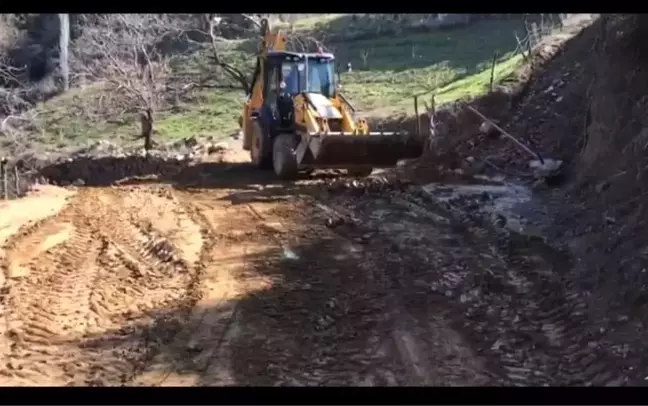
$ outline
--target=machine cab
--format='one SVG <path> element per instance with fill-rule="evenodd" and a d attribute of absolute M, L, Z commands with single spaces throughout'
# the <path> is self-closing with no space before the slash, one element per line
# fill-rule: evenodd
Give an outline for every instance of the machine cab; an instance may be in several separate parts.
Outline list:
<path fill-rule="evenodd" d="M 332 54 L 321 53 L 313 54 L 304 54 L 288 52 L 269 52 L 267 55 L 266 74 L 265 82 L 268 93 L 264 96 L 271 97 L 270 93 L 284 94 L 294 96 L 301 93 L 316 93 L 328 98 L 334 97 L 336 86 L 335 79 L 334 58 Z"/>
<path fill-rule="evenodd" d="M 336 87 L 334 61 L 333 55 L 324 53 L 310 54 L 304 54 L 288 52 L 269 52 L 266 57 L 266 65 L 264 81 L 264 100 L 267 108 L 272 111 L 272 115 L 276 124 L 280 127 L 285 128 L 292 126 L 294 122 L 294 97 L 301 94 L 307 94 L 309 98 L 315 97 L 329 99 L 335 97 Z"/>

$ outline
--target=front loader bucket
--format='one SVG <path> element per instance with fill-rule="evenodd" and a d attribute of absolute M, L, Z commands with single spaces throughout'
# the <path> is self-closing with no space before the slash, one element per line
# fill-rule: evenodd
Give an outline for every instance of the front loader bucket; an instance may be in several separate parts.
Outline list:
<path fill-rule="evenodd" d="M 398 160 L 418 158 L 422 155 L 424 147 L 424 139 L 418 136 L 398 133 L 371 133 L 367 135 L 357 135 L 338 133 L 328 134 L 310 134 L 307 138 L 308 151 L 303 151 L 300 158 L 300 164 L 306 166 L 312 166 L 324 168 L 350 168 L 356 166 L 364 166 L 376 168 L 396 166 Z M 300 153 L 298 148 L 298 158 Z"/>

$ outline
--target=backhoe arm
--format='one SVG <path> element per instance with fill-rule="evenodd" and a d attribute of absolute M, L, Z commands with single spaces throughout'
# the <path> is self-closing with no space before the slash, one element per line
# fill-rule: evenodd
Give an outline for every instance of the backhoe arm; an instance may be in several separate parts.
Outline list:
<path fill-rule="evenodd" d="M 286 38 L 280 30 L 273 32 L 269 29 L 268 19 L 262 19 L 260 23 L 261 27 L 261 32 L 262 38 L 257 55 L 256 67 L 252 78 L 250 92 L 250 103 L 252 108 L 255 109 L 260 108 L 263 103 L 263 77 L 264 71 L 263 60 L 269 51 L 284 51 L 286 48 Z"/>
<path fill-rule="evenodd" d="M 258 50 L 256 64 L 251 82 L 247 101 L 244 106 L 243 117 L 242 124 L 243 122 L 243 148 L 248 151 L 251 146 L 251 113 L 255 110 L 260 109 L 263 104 L 263 90 L 264 83 L 263 79 L 265 67 L 264 64 L 265 57 L 269 51 L 283 51 L 286 47 L 286 39 L 280 30 L 273 32 L 270 29 L 267 18 L 260 21 L 262 39 Z"/>

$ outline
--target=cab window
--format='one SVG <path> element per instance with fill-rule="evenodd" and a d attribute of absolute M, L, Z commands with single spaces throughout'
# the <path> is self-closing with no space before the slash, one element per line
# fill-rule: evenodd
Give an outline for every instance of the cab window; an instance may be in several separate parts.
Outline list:
<path fill-rule="evenodd" d="M 296 94 L 300 93 L 299 84 L 300 80 L 299 73 L 299 63 L 291 62 L 286 62 L 282 64 L 281 76 L 282 74 L 282 80 L 285 85 L 283 91 L 289 94 Z"/>

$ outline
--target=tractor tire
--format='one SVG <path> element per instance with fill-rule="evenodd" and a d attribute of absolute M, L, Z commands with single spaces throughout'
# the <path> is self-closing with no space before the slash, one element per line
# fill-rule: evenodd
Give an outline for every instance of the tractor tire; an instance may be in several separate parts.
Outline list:
<path fill-rule="evenodd" d="M 273 145 L 273 154 L 272 158 L 275 173 L 280 179 L 287 180 L 295 180 L 298 176 L 299 173 L 297 160 L 295 152 L 295 139 L 293 134 L 287 133 L 279 134 L 275 139 Z"/>
<path fill-rule="evenodd" d="M 259 169 L 266 170 L 272 168 L 272 151 L 270 143 L 268 142 L 268 138 L 264 133 L 260 124 L 256 119 L 252 123 L 252 144 L 250 150 L 250 155 L 253 165 Z"/>
<path fill-rule="evenodd" d="M 347 169 L 347 173 L 349 176 L 356 177 L 365 177 L 369 176 L 372 172 L 374 168 L 368 167 L 359 167 L 357 168 L 351 168 Z"/>

